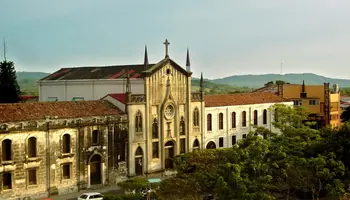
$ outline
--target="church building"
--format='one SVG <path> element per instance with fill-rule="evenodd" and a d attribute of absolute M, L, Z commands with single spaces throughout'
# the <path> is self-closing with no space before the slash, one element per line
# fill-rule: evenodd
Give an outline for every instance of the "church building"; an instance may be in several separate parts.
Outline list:
<path fill-rule="evenodd" d="M 157 63 L 151 65 L 148 61 L 147 46 L 145 49 L 144 64 L 131 65 L 96 67 L 85 67 L 63 68 L 44 78 L 38 82 L 39 94 L 39 101 L 72 101 L 105 99 L 127 113 L 129 123 L 128 128 L 128 153 L 128 168 L 130 176 L 140 175 L 164 170 L 173 167 L 172 158 L 178 154 L 202 148 L 203 141 L 204 97 L 203 83 L 199 92 L 191 92 L 191 78 L 190 57 L 187 49 L 186 68 L 182 67 L 169 57 L 168 48 L 170 44 L 167 39 L 164 43 L 165 47 L 165 57 Z"/>

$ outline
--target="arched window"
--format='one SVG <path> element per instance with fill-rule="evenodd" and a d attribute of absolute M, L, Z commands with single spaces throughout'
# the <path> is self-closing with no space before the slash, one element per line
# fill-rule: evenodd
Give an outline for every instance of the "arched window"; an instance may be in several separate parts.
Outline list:
<path fill-rule="evenodd" d="M 180 135 L 185 135 L 186 133 L 185 128 L 185 124 L 184 117 L 181 117 L 180 126 Z"/>
<path fill-rule="evenodd" d="M 263 124 L 267 124 L 267 111 L 265 108 L 263 111 Z"/>
<path fill-rule="evenodd" d="M 219 113 L 219 129 L 222 130 L 223 128 L 223 113 Z"/>
<path fill-rule="evenodd" d="M 28 157 L 30 158 L 37 157 L 37 138 L 33 137 L 30 137 L 28 140 Z"/>
<path fill-rule="evenodd" d="M 71 153 L 71 136 L 68 134 L 64 134 L 62 140 L 63 145 L 62 146 L 62 152 L 65 153 Z"/>
<path fill-rule="evenodd" d="M 198 139 L 195 139 L 194 143 L 193 144 L 193 150 L 199 150 L 200 146 Z"/>
<path fill-rule="evenodd" d="M 193 112 L 193 125 L 195 126 L 199 126 L 199 112 L 198 108 L 195 108 Z"/>
<path fill-rule="evenodd" d="M 2 141 L 2 160 L 4 161 L 8 161 L 12 160 L 12 141 L 10 139 L 6 139 Z"/>
<path fill-rule="evenodd" d="M 243 111 L 242 114 L 242 127 L 246 127 L 246 111 Z"/>
<path fill-rule="evenodd" d="M 207 117 L 207 131 L 212 131 L 212 114 L 208 114 Z"/>
<path fill-rule="evenodd" d="M 97 130 L 93 130 L 92 134 L 92 138 L 91 141 L 92 145 L 98 145 L 100 142 L 100 132 Z"/>
<path fill-rule="evenodd" d="M 236 128 L 236 112 L 232 112 L 232 117 L 231 115 L 232 119 L 231 120 L 233 121 L 231 122 L 232 124 L 232 128 Z"/>
<path fill-rule="evenodd" d="M 138 132 L 142 132 L 142 126 L 143 128 L 142 123 L 142 115 L 141 111 L 139 111 L 136 113 L 135 120 L 135 131 Z"/>
<path fill-rule="evenodd" d="M 158 123 L 157 119 L 154 119 L 152 125 L 152 138 L 154 139 L 158 138 Z"/>
<path fill-rule="evenodd" d="M 254 119 L 254 125 L 258 125 L 258 111 L 256 110 L 254 110 L 254 115 L 253 113 L 254 117 L 253 115 Z"/>

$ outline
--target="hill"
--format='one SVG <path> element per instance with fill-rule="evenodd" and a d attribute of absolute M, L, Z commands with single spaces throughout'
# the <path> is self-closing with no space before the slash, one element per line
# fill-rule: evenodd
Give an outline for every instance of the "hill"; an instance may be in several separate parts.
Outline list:
<path fill-rule="evenodd" d="M 274 74 L 252 75 L 236 75 L 223 78 L 210 80 L 215 83 L 222 84 L 227 84 L 227 85 L 252 87 L 253 88 L 263 87 L 265 83 L 271 81 L 282 80 L 289 83 L 294 84 L 301 84 L 304 79 L 306 84 L 310 85 L 323 84 L 324 82 L 328 82 L 332 84 L 339 84 L 339 86 L 343 88 L 346 87 L 350 87 L 350 80 L 344 79 L 329 78 L 311 73 L 302 73 L 300 74 L 286 74 L 282 75 L 278 74 Z"/>
<path fill-rule="evenodd" d="M 50 74 L 49 73 L 39 72 L 17 72 L 16 74 L 17 76 L 17 80 L 23 94 L 28 95 L 37 95 L 37 84 L 36 82 L 40 79 L 45 77 Z"/>

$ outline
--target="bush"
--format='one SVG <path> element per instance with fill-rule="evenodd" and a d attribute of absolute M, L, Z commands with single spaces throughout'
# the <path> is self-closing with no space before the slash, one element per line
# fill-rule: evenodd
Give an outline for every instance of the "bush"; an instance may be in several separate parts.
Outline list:
<path fill-rule="evenodd" d="M 129 180 L 118 183 L 118 186 L 125 190 L 133 191 L 134 190 L 139 190 L 143 188 L 147 188 L 148 186 L 148 181 L 144 179 L 132 179 L 130 180 Z"/>

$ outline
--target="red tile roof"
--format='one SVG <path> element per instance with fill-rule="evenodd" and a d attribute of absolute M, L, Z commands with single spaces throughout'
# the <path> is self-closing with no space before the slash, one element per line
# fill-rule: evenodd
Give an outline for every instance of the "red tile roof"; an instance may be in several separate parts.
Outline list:
<path fill-rule="evenodd" d="M 218 107 L 223 106 L 242 105 L 254 104 L 273 103 L 286 102 L 290 102 L 290 101 L 271 93 L 238 93 L 236 94 L 212 95 L 205 96 L 204 98 L 206 107 Z"/>
<path fill-rule="evenodd" d="M 108 102 L 103 100 L 99 100 L 97 101 L 82 101 L 60 102 L 38 102 L 26 103 L 4 104 L 0 104 L 0 123 L 8 122 L 36 120 L 45 119 L 45 116 L 56 116 L 59 118 L 76 118 L 85 117 L 100 116 L 104 116 L 119 115 L 124 113 Z"/>
<path fill-rule="evenodd" d="M 126 104 L 127 100 L 127 97 L 125 93 L 117 93 L 113 94 L 109 94 L 106 96 L 109 96 L 120 102 L 124 104 Z"/>

